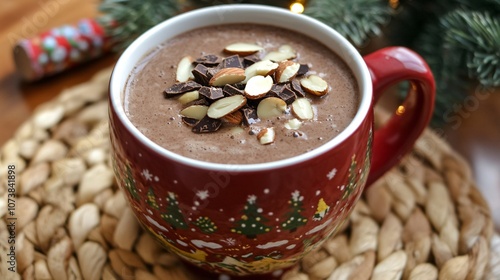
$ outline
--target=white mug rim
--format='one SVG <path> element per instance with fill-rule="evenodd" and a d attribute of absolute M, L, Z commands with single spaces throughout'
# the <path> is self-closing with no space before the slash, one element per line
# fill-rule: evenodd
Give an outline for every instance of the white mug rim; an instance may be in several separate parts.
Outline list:
<path fill-rule="evenodd" d="M 370 112 L 372 101 L 372 82 L 369 70 L 361 55 L 350 42 L 333 29 L 317 20 L 307 16 L 295 14 L 285 9 L 269 6 L 253 4 L 231 4 L 202 8 L 181 14 L 166 20 L 150 29 L 137 38 L 121 55 L 114 67 L 111 75 L 109 87 L 109 101 L 119 120 L 134 137 L 160 155 L 177 162 L 191 167 L 215 171 L 228 170 L 243 172 L 253 172 L 293 166 L 315 158 L 333 149 L 345 141 L 356 132 Z M 300 26 L 302 30 L 295 30 L 321 42 L 330 48 L 328 42 L 336 44 L 331 49 L 340 56 L 353 72 L 357 82 L 360 96 L 360 102 L 357 112 L 349 125 L 335 137 L 324 144 L 308 152 L 292 157 L 280 160 L 268 162 L 247 164 L 232 164 L 216 163 L 198 160 L 181 155 L 168 150 L 155 143 L 139 131 L 125 114 L 123 99 L 124 88 L 127 82 L 130 72 L 144 56 L 162 42 L 174 36 L 169 36 L 164 39 L 165 30 L 180 34 L 192 29 L 191 25 L 197 25 L 197 28 L 209 25 L 232 23 L 259 23 L 284 27 L 293 21 L 301 24 L 292 26 Z M 181 27 L 174 30 L 172 26 Z M 265 22 L 254 22 L 258 19 Z M 304 32 L 304 29 L 315 32 Z M 244 19 L 252 15 L 249 20 Z"/>

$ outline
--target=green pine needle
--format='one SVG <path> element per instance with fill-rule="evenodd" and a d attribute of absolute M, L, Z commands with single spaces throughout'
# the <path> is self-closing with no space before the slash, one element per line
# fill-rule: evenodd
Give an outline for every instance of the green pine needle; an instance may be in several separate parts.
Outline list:
<path fill-rule="evenodd" d="M 367 39 L 371 36 L 379 36 L 382 32 L 379 26 L 387 23 L 393 11 L 386 1 L 376 0 L 350 0 L 346 1 L 330 0 L 311 0 L 306 7 L 305 14 L 313 17 L 325 23 L 336 30 L 342 35 L 350 40 L 358 47 L 366 43 Z"/>
<path fill-rule="evenodd" d="M 99 19 L 100 23 L 105 27 L 107 33 L 116 45 L 116 49 L 122 50 L 126 47 L 136 38 L 144 32 L 159 23 L 179 13 L 183 6 L 176 0 L 163 0 L 159 1 L 153 0 L 103 0 L 99 6 L 99 10 L 104 14 Z"/>
<path fill-rule="evenodd" d="M 451 13 L 444 17 L 441 22 L 442 26 L 446 29 L 445 38 L 445 48 L 456 49 L 461 52 L 465 52 L 466 58 L 466 66 L 469 71 L 469 77 L 477 79 L 481 85 L 488 87 L 500 86 L 500 22 L 497 17 L 494 17 L 487 12 L 479 12 L 463 11 L 459 10 Z"/>
<path fill-rule="evenodd" d="M 437 83 L 437 91 L 436 104 L 433 122 L 433 126 L 440 126 L 446 121 L 445 116 L 455 104 L 460 104 L 471 90 L 474 80 L 478 81 L 480 86 L 487 88 L 500 86 L 500 23 L 497 17 L 492 16 L 488 11 L 467 11 L 461 9 L 452 11 L 445 15 L 441 16 L 437 22 L 428 25 L 417 42 L 417 51 L 421 53 L 432 69 Z"/>

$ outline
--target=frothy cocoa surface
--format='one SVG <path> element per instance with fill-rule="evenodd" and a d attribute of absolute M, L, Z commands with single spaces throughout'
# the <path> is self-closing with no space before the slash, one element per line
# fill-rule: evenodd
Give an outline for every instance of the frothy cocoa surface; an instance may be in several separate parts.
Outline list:
<path fill-rule="evenodd" d="M 126 114 L 135 126 L 146 136 L 159 145 L 171 151 L 187 157 L 209 162 L 240 164 L 262 163 L 284 159 L 299 155 L 322 145 L 336 136 L 352 121 L 359 105 L 359 91 L 354 77 L 351 71 L 337 55 L 321 44 L 310 38 L 288 30 L 274 27 L 249 24 L 224 25 L 199 29 L 183 34 L 164 43 L 139 63 L 129 78 L 124 102 Z M 316 73 L 331 85 L 329 93 L 322 97 L 308 96 L 315 110 L 315 120 L 305 121 L 297 131 L 286 129 L 284 125 L 287 119 L 295 118 L 291 112 L 280 117 L 262 121 L 251 126 L 226 126 L 217 132 L 200 134 L 195 134 L 182 121 L 179 113 L 183 106 L 174 98 L 165 99 L 163 91 L 175 83 L 176 66 L 182 57 L 189 55 L 196 58 L 206 54 L 214 54 L 224 57 L 230 56 L 222 52 L 225 46 L 239 42 L 255 43 L 265 48 L 265 52 L 277 50 L 281 45 L 288 44 L 296 50 L 298 55 L 295 61 L 309 64 L 311 73 Z M 257 131 L 265 127 L 274 127 L 276 134 L 275 143 L 263 146 L 249 130 Z"/>

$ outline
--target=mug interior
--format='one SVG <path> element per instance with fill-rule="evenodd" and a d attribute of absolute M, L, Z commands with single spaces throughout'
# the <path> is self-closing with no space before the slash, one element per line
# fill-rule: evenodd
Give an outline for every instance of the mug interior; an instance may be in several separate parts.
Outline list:
<path fill-rule="evenodd" d="M 161 23 L 146 32 L 134 41 L 122 54 L 114 67 L 110 82 L 110 102 L 120 121 L 137 139 L 161 155 L 186 165 L 209 170 L 224 170 L 230 168 L 234 169 L 235 165 L 208 162 L 192 159 L 169 151 L 150 140 L 137 129 L 126 116 L 124 108 L 124 93 L 128 78 L 134 68 L 149 53 L 167 40 L 185 32 L 202 27 L 214 25 L 238 23 L 242 24 L 249 23 L 276 26 L 304 34 L 322 43 L 342 58 L 352 71 L 357 82 L 360 96 L 360 101 L 356 115 L 351 122 L 340 134 L 324 144 L 306 153 L 293 157 L 277 161 L 253 164 L 237 164 L 239 172 L 246 172 L 279 168 L 299 163 L 315 157 L 332 149 L 347 139 L 361 124 L 365 117 L 369 113 L 372 99 L 372 83 L 369 71 L 360 54 L 347 40 L 334 30 L 326 25 L 314 19 L 304 15 L 295 14 L 285 9 L 260 5 L 235 4 L 209 7 L 196 10 L 176 16 Z"/>

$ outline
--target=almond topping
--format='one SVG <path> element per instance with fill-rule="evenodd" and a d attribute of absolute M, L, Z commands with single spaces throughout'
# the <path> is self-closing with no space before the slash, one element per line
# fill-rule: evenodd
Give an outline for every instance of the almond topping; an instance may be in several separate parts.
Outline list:
<path fill-rule="evenodd" d="M 277 83 L 285 83 L 291 81 L 297 74 L 300 67 L 300 64 L 292 61 L 287 60 L 279 63 L 279 67 L 277 69 L 275 73 L 275 79 Z"/>
<path fill-rule="evenodd" d="M 226 115 L 221 118 L 225 123 L 231 123 L 229 124 L 239 125 L 243 120 L 243 113 L 239 110 L 238 110 Z"/>
<path fill-rule="evenodd" d="M 279 62 L 296 58 L 296 51 L 289 45 L 283 45 L 277 50 L 279 51 L 273 51 L 264 56 L 263 60 L 267 59 L 275 62 Z"/>
<path fill-rule="evenodd" d="M 313 119 L 314 115 L 313 109 L 311 104 L 308 99 L 304 98 L 297 98 L 292 104 L 292 111 L 299 119 L 304 120 L 309 120 Z"/>
<path fill-rule="evenodd" d="M 303 123 L 299 120 L 295 118 L 294 119 L 290 119 L 284 126 L 286 126 L 284 127 L 290 130 L 296 130 L 300 128 L 302 124 Z"/>
<path fill-rule="evenodd" d="M 192 91 L 182 94 L 178 99 L 179 102 L 184 105 L 195 100 L 199 99 L 199 94 L 198 90 L 193 90 L 195 91 Z"/>
<path fill-rule="evenodd" d="M 194 79 L 194 74 L 193 76 L 192 71 L 194 68 L 193 63 L 192 65 L 193 60 L 191 56 L 186 56 L 179 61 L 176 72 L 176 80 L 179 82 L 186 82 L 191 79 Z"/>
<path fill-rule="evenodd" d="M 241 56 L 245 56 L 253 54 L 263 49 L 259 46 L 255 44 L 247 43 L 235 43 L 229 45 L 225 47 L 224 52 L 232 54 L 237 54 Z"/>
<path fill-rule="evenodd" d="M 224 68 L 219 71 L 210 79 L 209 84 L 209 85 L 214 86 L 223 86 L 227 84 L 235 84 L 245 80 L 245 71 L 244 69 L 231 67 L 232 68 Z"/>
<path fill-rule="evenodd" d="M 235 96 L 226 97 L 218 100 L 211 104 L 208 109 L 207 114 L 210 118 L 218 119 L 232 113 L 236 111 L 245 105 L 247 101 L 245 97 L 241 95 L 233 95 Z"/>
<path fill-rule="evenodd" d="M 284 114 L 287 108 L 287 105 L 285 101 L 279 98 L 275 97 L 269 97 L 264 99 L 258 104 L 257 111 L 257 116 L 261 119 L 266 119 L 274 117 L 278 117 Z"/>
<path fill-rule="evenodd" d="M 202 105 L 193 105 L 188 107 L 187 107 L 180 111 L 180 115 L 184 116 L 185 117 L 193 119 L 200 120 L 207 115 L 208 106 Z"/>
<path fill-rule="evenodd" d="M 260 131 L 257 136 L 257 138 L 261 144 L 265 145 L 273 143 L 275 140 L 275 132 L 273 127 L 269 127 L 271 128 L 265 128 Z"/>
<path fill-rule="evenodd" d="M 329 86 L 327 82 L 320 77 L 316 75 L 309 75 L 309 76 L 305 78 L 300 81 L 302 87 L 305 91 L 309 93 L 317 96 L 321 96 L 325 95 L 328 91 Z"/>
<path fill-rule="evenodd" d="M 247 83 L 249 79 L 250 79 L 255 76 L 259 75 L 263 76 L 272 75 L 279 66 L 280 65 L 269 60 L 263 60 L 253 64 L 245 69 L 245 75 L 246 77 L 243 83 Z"/>
<path fill-rule="evenodd" d="M 258 75 L 253 77 L 249 80 L 248 81 L 245 87 L 244 92 L 245 96 L 250 99 L 257 99 L 265 96 L 271 89 L 273 85 L 273 80 L 271 76 L 266 76 L 266 77 Z"/>

